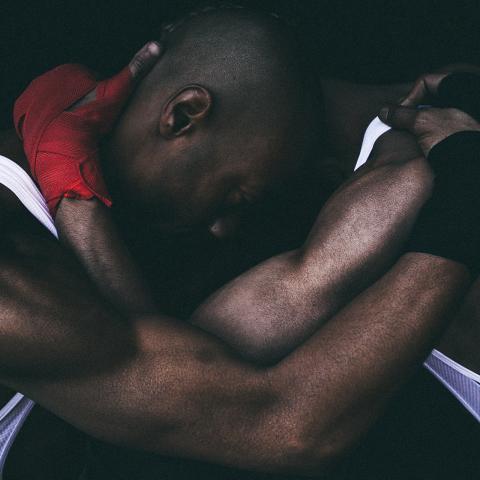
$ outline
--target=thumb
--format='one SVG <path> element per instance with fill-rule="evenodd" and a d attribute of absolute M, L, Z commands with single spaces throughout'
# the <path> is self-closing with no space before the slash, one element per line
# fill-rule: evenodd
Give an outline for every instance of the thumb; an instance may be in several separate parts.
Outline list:
<path fill-rule="evenodd" d="M 163 52 L 161 45 L 153 41 L 147 43 L 135 54 L 130 63 L 114 76 L 98 83 L 96 88 L 94 97 L 97 101 L 89 101 L 76 110 L 77 115 L 83 115 L 84 118 L 89 117 L 91 121 L 95 122 L 103 126 L 99 131 L 103 134 L 107 133 L 112 127 L 114 122 L 118 116 L 132 92 L 135 85 L 153 66 L 157 61 Z"/>
<path fill-rule="evenodd" d="M 155 41 L 151 41 L 144 45 L 134 56 L 130 62 L 128 67 L 134 80 L 137 81 L 147 74 L 160 57 L 163 52 L 163 48 L 162 45 Z"/>
<path fill-rule="evenodd" d="M 409 107 L 413 107 L 418 105 L 432 102 L 437 94 L 438 89 L 441 82 L 449 73 L 438 73 L 428 74 L 421 77 L 415 82 L 414 86 L 408 95 L 401 101 L 400 105 Z"/>
<path fill-rule="evenodd" d="M 145 44 L 133 57 L 129 64 L 118 73 L 112 77 L 98 83 L 96 91 L 96 97 L 100 99 L 104 98 L 122 105 L 132 91 L 135 85 L 142 77 L 148 73 L 160 57 L 163 52 L 162 46 L 154 40 Z"/>
<path fill-rule="evenodd" d="M 386 124 L 396 129 L 400 129 L 409 131 L 413 133 L 416 119 L 419 111 L 415 108 L 406 107 L 394 105 L 389 105 L 382 108 L 379 113 L 379 118 Z"/>

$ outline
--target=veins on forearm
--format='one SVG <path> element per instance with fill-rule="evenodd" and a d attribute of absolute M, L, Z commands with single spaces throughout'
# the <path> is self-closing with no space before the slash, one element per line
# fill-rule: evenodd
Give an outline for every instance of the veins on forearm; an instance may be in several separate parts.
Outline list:
<path fill-rule="evenodd" d="M 150 291 L 121 237 L 107 207 L 96 200 L 82 201 L 63 199 L 57 212 L 56 223 L 61 241 L 69 247 L 76 255 L 101 293 L 115 308 L 134 314 L 152 313 L 156 310 Z"/>

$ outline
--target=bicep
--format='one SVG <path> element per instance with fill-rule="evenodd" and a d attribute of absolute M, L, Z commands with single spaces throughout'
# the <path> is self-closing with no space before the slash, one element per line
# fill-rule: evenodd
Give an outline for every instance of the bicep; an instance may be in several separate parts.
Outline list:
<path fill-rule="evenodd" d="M 260 468 L 260 459 L 275 446 L 267 441 L 271 429 L 261 427 L 261 421 L 271 413 L 277 401 L 265 372 L 239 360 L 235 353 L 211 336 L 182 322 L 162 316 L 132 319 L 125 318 L 103 302 L 75 257 L 36 223 L 26 214 L 27 229 L 12 229 L 1 236 L 6 246 L 0 253 L 0 382 L 23 393 L 49 410 L 91 435 L 113 442 L 166 454 L 178 452 L 186 456 L 239 465 L 246 454 L 252 466 Z M 247 439 L 257 443 L 260 450 L 251 450 Z M 220 438 L 224 438 L 226 447 L 213 446 Z M 245 418 L 251 418 L 250 427 L 241 428 Z"/>
<path fill-rule="evenodd" d="M 221 338 L 250 360 L 263 363 L 271 363 L 285 356 L 306 339 L 340 308 L 375 281 L 394 261 L 421 206 L 429 194 L 431 175 L 424 160 L 418 157 L 418 150 L 409 137 L 388 134 L 372 154 L 376 164 L 366 168 L 345 184 L 334 194 L 321 211 L 305 243 L 301 249 L 273 257 L 235 279 L 210 297 L 192 316 L 193 323 Z"/>
<path fill-rule="evenodd" d="M 243 356 L 258 363 L 272 363 L 285 355 L 313 332 L 318 319 L 329 314 L 335 303 L 334 278 L 329 285 L 326 278 L 331 274 L 335 277 L 333 270 L 326 264 L 323 273 L 323 278 L 316 278 L 317 288 L 311 289 L 311 281 L 304 276 L 301 253 L 298 249 L 273 257 L 246 272 L 232 281 L 215 293 L 202 305 L 197 309 L 192 318 L 192 323 L 214 334 L 231 346 Z"/>
<path fill-rule="evenodd" d="M 278 444 L 277 435 L 283 435 L 287 447 L 293 426 L 287 420 L 282 401 L 284 396 L 274 385 L 273 372 L 260 369 L 239 360 L 233 352 L 211 336 L 186 324 L 161 316 L 136 319 L 134 336 L 136 347 L 133 354 L 97 370 L 52 379 L 47 376 L 26 379 L 21 377 L 3 379 L 10 386 L 21 391 L 46 408 L 88 434 L 113 443 L 168 455 L 180 456 L 245 468 L 260 469 L 274 469 L 281 464 L 284 445 Z M 117 341 L 114 330 L 111 341 Z M 273 429 L 272 417 L 277 420 Z"/>
<path fill-rule="evenodd" d="M 91 435 L 113 442 L 166 454 L 177 454 L 239 466 L 249 464 L 253 468 L 264 468 L 263 459 L 270 455 L 269 462 L 276 462 L 271 452 L 279 452 L 279 445 L 272 441 L 271 417 L 278 409 L 280 392 L 274 392 L 268 373 L 240 360 L 235 353 L 212 336 L 181 322 L 162 316 L 147 318 L 127 319 L 104 303 L 75 257 L 25 212 L 26 229 L 11 229 L 2 236 L 6 246 L 0 253 L 0 382 L 23 393 L 49 410 Z M 282 428 L 289 428 L 287 422 L 282 422 Z"/>

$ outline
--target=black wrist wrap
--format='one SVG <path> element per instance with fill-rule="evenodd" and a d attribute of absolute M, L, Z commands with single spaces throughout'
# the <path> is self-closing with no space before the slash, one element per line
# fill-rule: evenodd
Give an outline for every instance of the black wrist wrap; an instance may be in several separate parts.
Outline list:
<path fill-rule="evenodd" d="M 465 131 L 454 134 L 434 146 L 430 152 L 428 159 L 435 174 L 435 182 L 432 195 L 420 213 L 407 246 L 408 251 L 422 252 L 450 259 L 464 264 L 475 274 L 480 273 L 480 132 Z"/>
<path fill-rule="evenodd" d="M 461 110 L 468 114 L 478 121 L 480 121 L 480 75 L 471 73 L 452 73 L 445 77 L 441 82 L 438 88 L 437 99 L 434 106 L 445 108 L 456 108 Z"/>

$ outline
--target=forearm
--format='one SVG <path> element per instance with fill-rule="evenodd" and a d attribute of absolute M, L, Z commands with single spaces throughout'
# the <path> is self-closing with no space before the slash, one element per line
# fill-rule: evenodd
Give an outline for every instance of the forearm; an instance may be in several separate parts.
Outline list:
<path fill-rule="evenodd" d="M 392 393 L 399 388 L 414 368 L 418 368 L 441 334 L 461 302 L 470 282 L 466 269 L 458 264 L 441 258 L 421 254 L 411 253 L 402 257 L 393 269 L 341 311 L 300 349 L 294 352 L 278 366 L 291 375 L 285 382 L 295 396 L 295 406 L 304 417 L 298 422 L 308 426 L 304 431 L 304 436 L 310 443 L 313 456 L 317 442 L 333 452 L 342 452 L 362 436 L 383 410 Z M 302 374 L 309 370 L 308 378 Z"/>
<path fill-rule="evenodd" d="M 317 472 L 345 453 L 352 444 L 359 440 L 381 413 L 392 394 L 426 356 L 458 305 L 469 283 L 469 276 L 464 267 L 444 259 L 420 254 L 408 254 L 401 258 L 393 269 L 337 315 L 305 344 L 275 367 L 261 370 L 247 370 L 249 382 L 242 378 L 246 371 L 238 372 L 237 367 L 223 371 L 222 358 L 218 357 L 209 364 L 209 371 L 213 378 L 207 378 L 201 390 L 191 392 L 202 407 L 196 413 L 206 419 L 205 429 L 212 432 L 211 442 L 218 448 L 214 453 L 202 440 L 203 434 L 199 431 L 190 441 L 194 423 L 182 430 L 174 431 L 167 444 L 171 442 L 171 452 L 187 447 L 187 456 L 251 468 L 299 472 Z M 227 379 L 231 373 L 234 384 L 236 406 L 230 405 L 232 384 Z M 208 403 L 219 402 L 211 407 L 216 412 L 215 419 L 207 415 Z M 218 446 L 232 441 L 233 445 L 225 452 Z M 214 378 L 221 378 L 225 385 L 220 388 Z M 245 443 L 251 447 L 245 451 Z M 256 406 L 252 413 L 251 404 Z"/>
<path fill-rule="evenodd" d="M 439 258 L 421 254 L 409 254 L 401 259 L 390 272 L 334 317 L 305 344 L 276 366 L 269 368 L 257 368 L 244 363 L 215 339 L 193 328 L 162 317 L 136 321 L 135 350 L 112 365 L 104 367 L 100 364 L 94 374 L 88 372 L 54 380 L 38 375 L 34 379 L 21 376 L 5 376 L 3 381 L 12 388 L 16 388 L 88 433 L 106 440 L 169 455 L 182 456 L 244 468 L 261 470 L 306 472 L 320 469 L 347 450 L 375 421 L 391 394 L 431 347 L 468 284 L 468 275 L 461 265 Z M 112 327 L 109 335 L 96 340 L 98 350 L 106 343 L 121 351 L 124 341 Z"/>
<path fill-rule="evenodd" d="M 74 252 L 103 296 L 116 308 L 134 314 L 153 313 L 155 309 L 153 298 L 149 290 L 117 229 L 109 209 L 96 199 L 88 200 L 76 200 L 65 198 L 60 202 L 55 221 L 60 240 Z"/>
<path fill-rule="evenodd" d="M 462 292 L 463 270 L 455 264 L 423 255 L 423 268 L 415 268 L 415 255 L 408 264 L 401 263 L 343 311 L 332 318 L 330 323 L 284 361 L 272 368 L 258 368 L 243 362 L 216 339 L 196 329 L 164 317 L 157 317 L 129 322 L 113 310 L 106 308 L 76 263 L 39 225 L 37 235 L 6 234 L 2 260 L 0 377 L 3 383 L 21 392 L 88 433 L 112 442 L 172 455 L 199 459 L 244 468 L 274 471 L 303 471 L 321 468 L 342 452 L 364 432 L 380 412 L 391 391 L 428 349 L 442 322 Z"/>
<path fill-rule="evenodd" d="M 264 362 L 271 362 L 281 358 L 303 341 L 338 310 L 376 280 L 394 261 L 419 210 L 429 194 L 431 186 L 431 174 L 424 160 L 418 159 L 402 163 L 387 164 L 371 170 L 359 178 L 354 179 L 340 189 L 329 201 L 322 210 L 304 246 L 300 249 L 271 259 L 242 275 L 213 295 L 193 316 L 194 323 L 220 337 L 248 358 Z"/>

